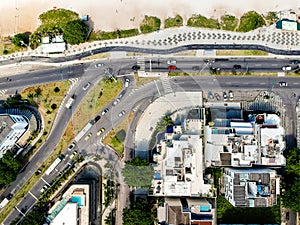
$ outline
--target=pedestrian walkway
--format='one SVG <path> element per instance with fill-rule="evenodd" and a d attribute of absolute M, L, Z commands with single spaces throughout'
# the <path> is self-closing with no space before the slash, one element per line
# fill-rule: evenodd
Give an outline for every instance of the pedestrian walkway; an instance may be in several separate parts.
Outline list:
<path fill-rule="evenodd" d="M 168 77 L 169 76 L 161 75 L 160 79 L 164 90 L 165 94 L 168 94 L 173 92 L 170 82 L 170 81 Z"/>
<path fill-rule="evenodd" d="M 133 37 L 109 40 L 91 42 L 87 42 L 79 45 L 69 45 L 66 51 L 62 54 L 46 54 L 39 48 L 20 53 L 15 53 L 10 55 L 0 56 L 0 60 L 9 60 L 15 58 L 23 58 L 29 56 L 39 56 L 50 57 L 52 58 L 80 54 L 86 51 L 92 52 L 94 50 L 106 47 L 114 47 L 117 51 L 116 47 L 137 48 L 143 49 L 143 52 L 154 53 L 167 53 L 164 51 L 175 48 L 179 51 L 187 49 L 187 46 L 194 46 L 189 49 L 204 49 L 208 46 L 212 49 L 220 46 L 225 49 L 224 45 L 229 45 L 235 49 L 251 49 L 251 47 L 258 46 L 262 50 L 272 51 L 273 54 L 283 54 L 279 51 L 285 51 L 285 54 L 300 54 L 300 31 L 285 31 L 275 28 L 275 24 L 271 26 L 261 28 L 245 33 L 228 31 L 224 30 L 217 30 L 205 28 L 186 27 L 186 26 L 161 30 L 147 34 L 143 34 Z M 143 61 L 141 57 L 138 62 L 143 68 Z M 298 53 L 294 51 L 299 51 Z"/>
<path fill-rule="evenodd" d="M 140 66 L 140 71 L 144 72 L 145 70 L 145 58 L 143 57 L 138 57 L 137 60 L 137 65 Z"/>

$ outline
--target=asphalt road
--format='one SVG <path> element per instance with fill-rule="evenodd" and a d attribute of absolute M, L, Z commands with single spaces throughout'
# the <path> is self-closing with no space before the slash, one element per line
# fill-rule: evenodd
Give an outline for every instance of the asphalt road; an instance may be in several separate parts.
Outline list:
<path fill-rule="evenodd" d="M 104 68 L 95 68 L 93 64 L 79 64 L 55 69 L 23 74 L 11 77 L 14 82 L 9 82 L 5 79 L 0 79 L 0 89 L 4 88 L 9 90 L 12 94 L 26 86 L 38 84 L 78 77 L 79 81 L 69 95 L 76 94 L 76 100 L 71 110 L 67 110 L 64 106 L 56 118 L 53 129 L 46 142 L 36 154 L 31 158 L 30 162 L 14 183 L 2 194 L 2 198 L 6 196 L 10 193 L 15 193 L 38 168 L 56 146 L 60 139 L 74 111 L 89 89 L 85 91 L 81 88 L 88 82 L 95 84 L 104 74 Z M 188 76 L 184 77 L 174 77 L 169 81 L 174 92 L 186 91 L 217 90 L 272 90 L 282 96 L 287 105 L 287 112 L 293 112 L 295 103 L 300 93 L 299 87 L 300 80 L 296 77 L 252 77 L 236 76 L 232 77 L 196 76 Z M 104 116 L 91 128 L 92 136 L 87 142 L 83 139 L 78 143 L 79 151 L 86 154 L 102 152 L 103 148 L 100 143 L 102 135 L 97 137 L 96 133 L 102 127 L 106 128 L 106 134 L 127 115 L 134 108 L 140 104 L 144 105 L 136 112 L 141 114 L 144 107 L 160 95 L 164 95 L 165 91 L 162 81 L 158 80 L 142 87 L 138 89 L 134 89 L 134 82 L 131 82 L 129 87 L 118 105 L 112 107 L 109 103 L 110 111 Z M 28 195 L 26 195 L 17 208 L 24 213 L 28 211 L 33 205 L 38 194 L 46 182 L 51 182 L 51 178 L 45 177 L 45 181 L 41 180 L 37 183 Z M 136 59 L 127 59 L 123 62 L 122 58 L 119 60 L 103 61 L 107 66 L 112 67 L 117 75 L 130 73 L 132 65 L 136 64 Z M 289 61 L 280 60 L 280 61 L 273 59 L 278 63 L 268 60 L 261 60 L 261 67 L 272 67 L 280 71 L 282 66 L 286 65 Z M 107 154 L 107 159 L 114 162 L 116 171 L 120 172 L 121 165 L 118 156 L 113 152 L 106 148 Z M 177 63 L 178 67 L 183 66 L 187 69 L 199 64 L 199 60 L 191 59 L 182 60 L 177 59 Z M 9 224 L 16 215 L 21 213 L 15 209 L 6 220 L 4 224 Z M 230 61 L 228 67 L 235 64 L 241 64 L 245 62 L 242 58 L 240 61 Z M 279 87 L 279 81 L 287 81 L 288 87 Z M 295 127 L 291 126 L 289 132 L 291 136 L 295 135 Z M 254 61 L 248 64 L 249 71 L 253 63 L 253 69 L 258 62 Z M 125 109 L 126 114 L 119 118 L 118 113 Z M 296 121 L 294 115 L 291 113 L 290 122 Z M 297 98 L 289 98 L 294 92 Z M 167 67 L 166 60 L 162 60 L 163 65 Z M 208 63 L 200 62 L 201 65 L 204 66 Z M 151 68 L 155 69 L 154 63 Z M 54 173 L 53 178 L 58 174 Z M 132 142 L 127 146 L 132 146 Z"/>

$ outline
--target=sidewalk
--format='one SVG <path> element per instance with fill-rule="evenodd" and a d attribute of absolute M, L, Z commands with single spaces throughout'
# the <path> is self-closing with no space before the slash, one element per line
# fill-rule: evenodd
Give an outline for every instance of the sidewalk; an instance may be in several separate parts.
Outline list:
<path fill-rule="evenodd" d="M 4 56 L 0 56 L 0 61 L 30 56 L 41 57 L 47 57 L 54 58 L 74 55 L 106 47 L 116 47 L 123 48 L 119 51 L 129 51 L 129 48 L 140 48 L 150 50 L 154 50 L 156 54 L 168 53 L 164 51 L 175 48 L 193 45 L 207 46 L 220 45 L 222 46 L 227 45 L 241 46 L 250 45 L 257 45 L 266 48 L 288 51 L 300 51 L 300 32 L 292 32 L 276 29 L 274 26 L 261 28 L 247 33 L 232 32 L 230 31 L 188 27 L 182 27 L 166 29 L 151 33 L 128 38 L 109 40 L 90 42 L 72 46 L 68 45 L 68 50 L 61 54 L 48 54 L 41 52 L 39 48 L 25 52 L 8 55 Z"/>

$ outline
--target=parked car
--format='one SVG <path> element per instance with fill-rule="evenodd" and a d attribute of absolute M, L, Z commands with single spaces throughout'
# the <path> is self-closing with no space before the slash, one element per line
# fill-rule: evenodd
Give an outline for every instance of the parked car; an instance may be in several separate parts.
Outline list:
<path fill-rule="evenodd" d="M 106 108 L 102 111 L 101 115 L 105 115 L 109 110 L 110 109 Z"/>
<path fill-rule="evenodd" d="M 88 83 L 83 86 L 83 89 L 84 91 L 88 89 L 90 85 L 89 81 Z"/>
<path fill-rule="evenodd" d="M 133 67 L 132 65 L 132 70 L 136 71 L 139 70 L 140 70 L 140 66 L 138 65 L 134 65 Z"/>
<path fill-rule="evenodd" d="M 101 67 L 105 66 L 104 65 L 104 63 L 97 63 L 95 66 L 96 68 Z"/>
<path fill-rule="evenodd" d="M 41 188 L 40 192 L 42 193 L 46 190 L 49 188 L 47 187 L 49 186 L 45 185 Z"/>
<path fill-rule="evenodd" d="M 173 66 L 168 66 L 168 70 L 176 70 L 176 66 L 172 65 Z"/>
<path fill-rule="evenodd" d="M 224 101 L 227 101 L 228 100 L 227 95 L 226 91 L 225 93 L 224 91 L 223 94 Z"/>
<path fill-rule="evenodd" d="M 229 99 L 232 100 L 233 100 L 234 94 L 233 96 L 233 91 L 230 90 L 229 93 Z"/>
<path fill-rule="evenodd" d="M 219 101 L 221 98 L 221 96 L 217 93 L 214 94 L 214 95 L 217 101 Z"/>
<path fill-rule="evenodd" d="M 122 110 L 118 115 L 119 117 L 123 117 L 121 116 L 125 115 L 125 110 Z"/>
<path fill-rule="evenodd" d="M 279 86 L 282 87 L 287 87 L 288 86 L 287 82 L 281 81 L 280 83 L 279 81 Z"/>
<path fill-rule="evenodd" d="M 170 65 L 175 65 L 176 64 L 176 60 L 172 59 L 171 59 L 167 61 L 167 64 Z"/>
<path fill-rule="evenodd" d="M 118 99 L 115 99 L 114 103 L 113 101 L 113 106 L 115 106 L 120 102 L 120 98 L 116 98 Z"/>
<path fill-rule="evenodd" d="M 130 80 L 127 78 L 125 80 L 125 84 L 124 85 L 126 89 L 129 85 Z"/>
<path fill-rule="evenodd" d="M 92 135 L 92 133 L 89 133 L 85 138 L 85 139 L 83 140 L 88 141 Z"/>
<path fill-rule="evenodd" d="M 97 122 L 101 117 L 102 116 L 98 115 L 94 118 L 94 122 Z"/>
<path fill-rule="evenodd" d="M 75 151 L 71 154 L 70 159 L 73 159 L 78 153 L 79 152 Z"/>
<path fill-rule="evenodd" d="M 97 136 L 101 135 L 105 130 L 105 128 L 103 127 L 97 132 Z"/>
<path fill-rule="evenodd" d="M 292 67 L 290 66 L 283 66 L 282 69 L 284 71 L 291 71 L 292 69 Z"/>
<path fill-rule="evenodd" d="M 289 212 L 286 212 L 286 220 L 288 221 L 290 217 L 289 214 Z"/>
<path fill-rule="evenodd" d="M 69 152 L 70 151 L 74 148 L 76 144 L 74 142 L 72 143 L 71 144 L 68 148 Z"/>

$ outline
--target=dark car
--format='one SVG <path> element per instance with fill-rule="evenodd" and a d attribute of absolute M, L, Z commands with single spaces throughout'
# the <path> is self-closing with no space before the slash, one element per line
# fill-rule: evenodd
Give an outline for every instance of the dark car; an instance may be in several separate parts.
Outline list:
<path fill-rule="evenodd" d="M 133 67 L 132 65 L 132 70 L 136 70 L 134 71 L 140 70 L 140 66 L 138 65 L 134 65 Z"/>
<path fill-rule="evenodd" d="M 94 119 L 95 123 L 96 122 L 102 117 L 99 115 L 97 115 Z"/>
<path fill-rule="evenodd" d="M 300 62 L 297 60 L 292 60 L 291 59 L 290 64 L 296 65 Z"/>
<path fill-rule="evenodd" d="M 289 212 L 286 212 L 286 219 L 288 222 L 290 215 L 289 217 Z"/>
<path fill-rule="evenodd" d="M 236 64 L 232 67 L 235 69 L 241 69 L 242 68 L 241 65 Z"/>

